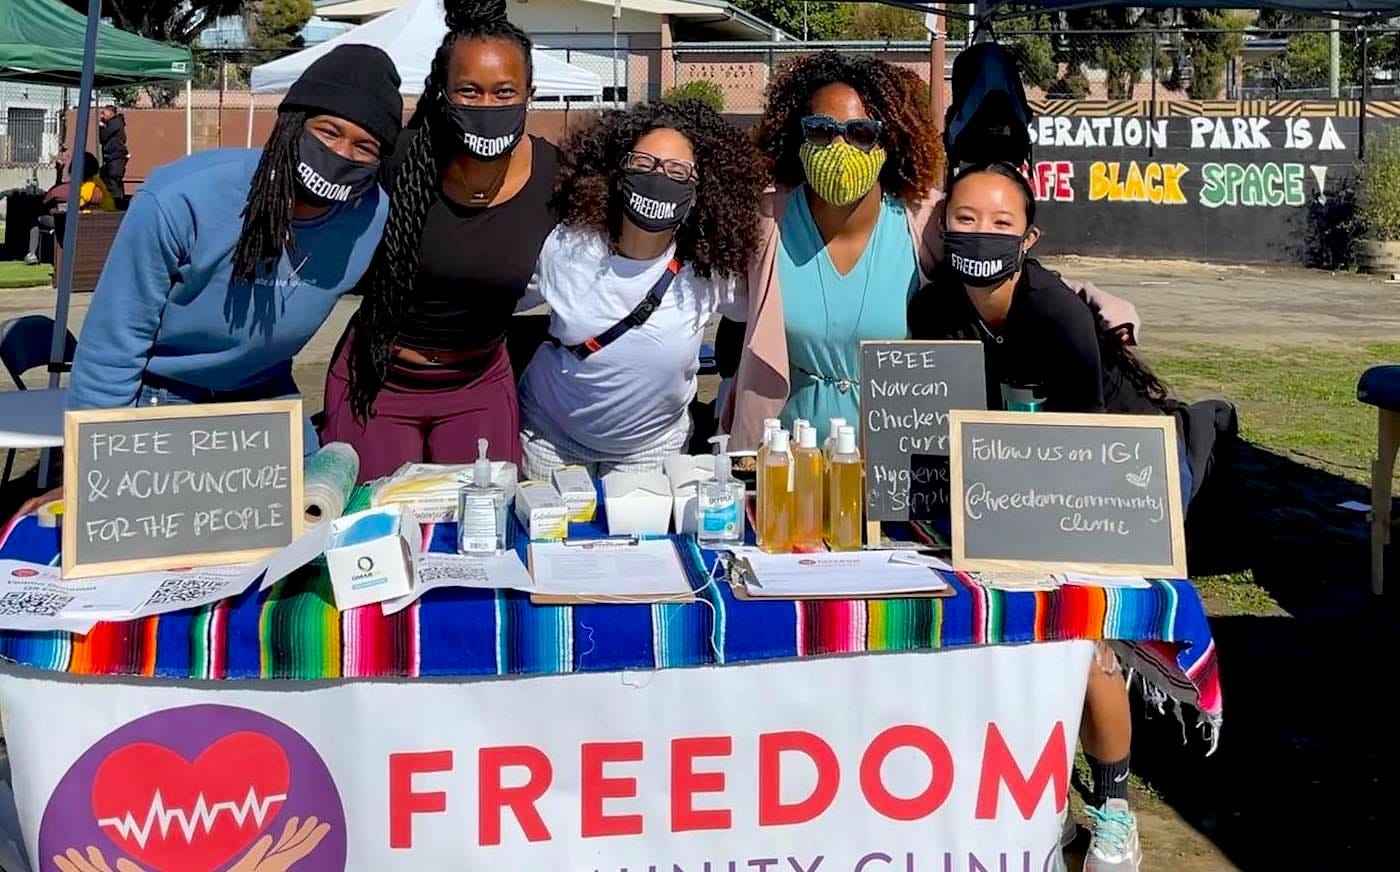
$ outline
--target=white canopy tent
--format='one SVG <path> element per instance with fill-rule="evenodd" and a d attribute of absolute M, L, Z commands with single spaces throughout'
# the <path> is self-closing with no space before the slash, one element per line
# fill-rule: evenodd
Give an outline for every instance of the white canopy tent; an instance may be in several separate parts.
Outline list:
<path fill-rule="evenodd" d="M 284 93 L 313 61 L 341 44 L 368 44 L 383 49 L 395 63 L 402 81 L 401 92 L 406 95 L 420 95 L 434 55 L 446 32 L 442 0 L 410 0 L 398 8 L 321 44 L 253 68 L 251 75 L 251 90 L 255 93 Z M 550 56 L 537 49 L 532 52 L 536 97 L 601 99 L 603 83 L 597 74 Z M 254 101 L 249 100 L 248 135 L 251 142 Z"/>

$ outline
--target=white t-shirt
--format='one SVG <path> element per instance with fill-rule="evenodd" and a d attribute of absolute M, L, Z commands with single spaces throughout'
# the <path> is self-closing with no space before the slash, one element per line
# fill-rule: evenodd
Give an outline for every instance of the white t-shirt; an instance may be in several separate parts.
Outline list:
<path fill-rule="evenodd" d="M 702 334 L 716 312 L 742 321 L 748 317 L 744 277 L 702 278 L 684 263 L 655 311 L 644 325 L 631 329 L 603 349 L 582 360 L 566 349 L 604 332 L 636 309 L 659 279 L 674 254 L 674 246 L 655 260 L 638 261 L 614 254 L 603 237 L 597 232 L 559 225 L 545 241 L 537 268 L 538 292 L 552 310 L 550 333 L 562 345 L 542 344 L 522 377 L 519 390 L 522 422 L 547 436 L 558 433 L 601 455 L 622 458 L 644 451 L 682 421 L 695 394 Z"/>

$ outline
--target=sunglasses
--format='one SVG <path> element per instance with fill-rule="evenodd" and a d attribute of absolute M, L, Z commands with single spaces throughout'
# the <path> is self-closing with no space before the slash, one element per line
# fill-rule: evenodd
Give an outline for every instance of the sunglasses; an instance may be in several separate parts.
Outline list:
<path fill-rule="evenodd" d="M 878 145 L 883 127 L 881 121 L 865 118 L 852 119 L 842 123 L 827 115 L 812 115 L 802 118 L 801 125 L 805 141 L 817 146 L 827 146 L 838 136 L 843 137 L 846 142 L 864 151 L 869 151 Z"/>

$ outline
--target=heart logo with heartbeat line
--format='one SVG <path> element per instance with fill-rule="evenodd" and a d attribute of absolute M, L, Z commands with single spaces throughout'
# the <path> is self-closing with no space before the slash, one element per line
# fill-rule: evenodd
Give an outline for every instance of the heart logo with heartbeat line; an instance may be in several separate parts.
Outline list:
<path fill-rule="evenodd" d="M 131 743 L 109 754 L 98 767 L 92 786 L 92 808 L 99 826 L 122 850 L 158 872 L 213 872 L 236 857 L 259 837 L 279 812 L 289 793 L 290 773 L 287 756 L 278 743 L 260 732 L 234 732 L 209 745 L 192 762 L 163 745 L 147 742 Z"/>

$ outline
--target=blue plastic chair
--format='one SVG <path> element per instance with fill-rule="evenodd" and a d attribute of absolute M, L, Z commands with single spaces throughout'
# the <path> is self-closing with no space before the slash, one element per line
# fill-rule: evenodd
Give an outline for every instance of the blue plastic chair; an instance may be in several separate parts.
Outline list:
<path fill-rule="evenodd" d="M 1371 467 L 1372 485 L 1371 574 L 1373 594 L 1383 594 L 1385 550 L 1392 536 L 1392 486 L 1397 452 L 1400 448 L 1400 364 L 1387 364 L 1373 367 L 1364 372 L 1358 381 L 1357 396 L 1359 401 L 1378 408 L 1378 430 L 1377 453 Z"/>

